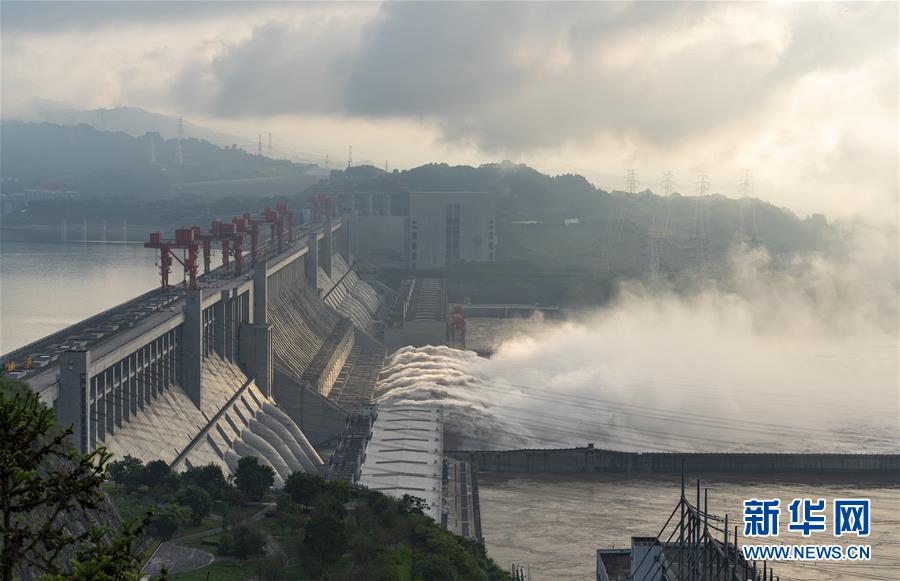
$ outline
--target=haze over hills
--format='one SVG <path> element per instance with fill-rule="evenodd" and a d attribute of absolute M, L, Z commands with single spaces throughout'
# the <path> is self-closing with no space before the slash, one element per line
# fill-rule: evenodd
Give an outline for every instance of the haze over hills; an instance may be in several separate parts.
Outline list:
<path fill-rule="evenodd" d="M 178 117 L 147 110 L 139 107 L 127 106 L 118 106 L 110 108 L 80 109 L 58 102 L 34 99 L 26 112 L 14 118 L 3 119 L 40 123 L 47 123 L 64 126 L 87 125 L 101 131 L 122 132 L 135 137 L 141 137 L 148 133 L 158 133 L 163 139 L 174 139 L 178 137 Z M 222 147 L 236 146 L 252 152 L 256 151 L 259 144 L 257 136 L 239 136 L 211 129 L 184 119 L 182 121 L 183 137 L 206 141 Z M 309 162 L 318 161 L 321 156 L 315 153 L 296 151 L 277 142 L 273 144 L 271 156 L 268 147 L 268 135 L 262 135 L 263 155 L 280 159 L 289 159 L 296 162 Z"/>
<path fill-rule="evenodd" d="M 0 167 L 4 176 L 3 193 L 14 193 L 18 190 L 45 187 L 50 184 L 79 192 L 84 195 L 156 196 L 181 192 L 177 184 L 214 181 L 283 178 L 303 175 L 314 166 L 256 155 L 238 147 L 221 147 L 209 141 L 190 137 L 182 141 L 183 164 L 176 162 L 176 141 L 150 132 L 137 138 L 122 131 L 100 131 L 86 124 L 72 126 L 14 121 L 3 121 L 1 141 L 3 156 Z"/>
<path fill-rule="evenodd" d="M 21 116 L 21 121 L 42 122 L 60 125 L 89 125 L 100 131 L 122 132 L 138 138 L 149 132 L 159 133 L 164 139 L 175 139 L 178 135 L 178 118 L 150 111 L 137 107 L 119 106 L 112 108 L 102 108 L 86 110 L 69 107 L 60 107 L 58 103 L 36 100 L 31 108 L 31 112 Z M 216 145 L 225 146 L 237 144 L 241 147 L 248 147 L 254 144 L 247 139 L 212 130 L 183 120 L 184 136 L 208 141 Z"/>
<path fill-rule="evenodd" d="M 635 194 L 603 191 L 578 174 L 550 176 L 528 166 L 508 162 L 484 164 L 478 167 L 434 163 L 402 171 L 385 172 L 372 166 L 356 166 L 344 171 L 332 171 L 328 179 L 320 168 L 256 155 L 239 148 L 218 146 L 208 141 L 191 138 L 182 141 L 184 164 L 176 164 L 176 140 L 146 134 L 138 138 L 123 132 L 99 131 L 91 127 L 7 121 L 2 124 L 2 155 L 3 193 L 11 194 L 31 188 L 52 187 L 76 190 L 82 202 L 43 202 L 40 211 L 20 211 L 4 219 L 6 225 L 42 224 L 57 227 L 63 216 L 76 221 L 98 219 L 104 211 L 113 220 L 127 220 L 129 224 L 171 225 L 187 216 L 205 219 L 242 207 L 242 198 L 280 196 L 300 208 L 315 191 L 391 189 L 481 191 L 497 195 L 500 245 L 497 260 L 616 272 L 643 272 L 655 269 L 653 253 L 661 270 L 679 270 L 690 265 L 723 263 L 735 242 L 764 245 L 774 257 L 834 248 L 838 235 L 821 214 L 801 219 L 788 210 L 751 198 L 738 200 L 721 196 L 659 196 L 648 190 Z"/>

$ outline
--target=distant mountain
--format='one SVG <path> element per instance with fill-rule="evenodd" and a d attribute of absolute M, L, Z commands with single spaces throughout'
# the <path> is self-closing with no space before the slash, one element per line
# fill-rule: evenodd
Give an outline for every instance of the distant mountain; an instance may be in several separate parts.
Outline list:
<path fill-rule="evenodd" d="M 187 138 L 182 141 L 183 163 L 176 163 L 177 141 L 152 132 L 136 137 L 124 132 L 100 131 L 86 124 L 63 126 L 57 124 L 4 121 L 0 127 L 0 170 L 3 176 L 3 193 L 10 193 L 31 188 L 40 188 L 52 183 L 88 196 L 100 195 L 155 196 L 173 193 L 206 193 L 204 186 L 194 184 L 215 183 L 217 192 L 227 187 L 230 183 L 239 182 L 241 191 L 248 194 L 258 193 L 257 184 L 302 176 L 303 186 L 314 181 L 305 176 L 313 166 L 259 156 L 235 147 L 220 147 L 206 140 Z M 301 188 L 292 186 L 288 191 L 296 191 Z"/>
<path fill-rule="evenodd" d="M 36 101 L 32 106 L 32 112 L 22 120 L 60 125 L 88 125 L 100 131 L 121 132 L 138 138 L 148 133 L 157 133 L 165 139 L 175 139 L 178 135 L 178 118 L 145 110 L 140 108 L 123 106 L 107 109 L 98 109 L 86 110 L 70 108 L 55 108 L 53 102 Z M 204 140 L 227 148 L 234 144 L 247 148 L 252 144 L 249 140 L 183 121 L 184 137 Z"/>

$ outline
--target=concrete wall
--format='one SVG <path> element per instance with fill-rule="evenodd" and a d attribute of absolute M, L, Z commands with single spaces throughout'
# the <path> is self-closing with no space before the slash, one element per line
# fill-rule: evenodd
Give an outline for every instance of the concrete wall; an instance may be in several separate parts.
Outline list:
<path fill-rule="evenodd" d="M 247 276 L 221 280 L 200 290 L 174 291 L 160 295 L 149 293 L 138 303 L 129 302 L 115 312 L 103 313 L 105 318 L 135 321 L 103 337 L 102 341 L 65 353 L 61 360 L 66 362 L 65 373 L 56 365 L 26 379 L 39 394 L 49 394 L 48 403 L 53 403 L 63 423 L 75 426 L 75 440 L 84 451 L 103 444 L 172 390 L 177 389 L 189 396 L 190 406 L 208 416 L 217 412 L 215 400 L 207 404 L 209 375 L 204 371 L 208 359 L 220 358 L 227 364 L 242 364 L 264 397 L 272 396 L 273 353 L 271 328 L 267 315 L 269 303 L 281 296 L 309 284 L 307 262 L 318 258 L 300 238 L 279 255 L 258 261 L 256 269 Z M 321 231 L 320 224 L 308 239 L 316 246 L 321 238 L 330 252 L 340 252 L 339 244 L 332 244 L 334 236 Z M 332 227 L 339 232 L 344 224 L 337 222 Z M 237 381 L 232 389 L 239 389 L 242 383 Z"/>
<path fill-rule="evenodd" d="M 337 440 L 343 431 L 346 425 L 349 414 L 326 397 L 309 389 L 288 375 L 276 372 L 274 380 L 274 396 L 280 408 L 302 429 L 314 446 L 318 447 Z"/>
<path fill-rule="evenodd" d="M 373 215 L 354 217 L 351 234 L 351 249 L 354 256 L 381 265 L 401 265 L 406 268 L 409 259 L 408 248 L 408 226 L 409 220 L 408 216 Z"/>
<path fill-rule="evenodd" d="M 410 269 L 440 269 L 456 262 L 485 262 L 494 260 L 496 244 L 496 205 L 494 194 L 482 192 L 410 192 L 410 217 L 409 232 Z"/>
<path fill-rule="evenodd" d="M 900 471 L 900 455 L 882 454 L 822 454 L 678 453 L 632 453 L 609 451 L 591 448 L 564 449 L 454 452 L 456 456 L 468 459 L 481 470 L 489 472 L 528 473 L 617 473 L 680 474 L 683 466 L 687 474 L 821 474 L 825 473 L 897 475 Z"/>
<path fill-rule="evenodd" d="M 445 321 L 437 321 L 424 320 L 420 321 L 405 321 L 402 327 L 384 328 L 384 340 L 386 351 L 390 353 L 404 346 L 410 345 L 416 347 L 443 345 L 447 344 L 447 325 Z"/>

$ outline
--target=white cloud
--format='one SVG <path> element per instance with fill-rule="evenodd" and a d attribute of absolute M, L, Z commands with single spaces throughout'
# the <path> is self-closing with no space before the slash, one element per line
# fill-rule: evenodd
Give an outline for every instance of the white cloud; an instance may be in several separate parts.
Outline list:
<path fill-rule="evenodd" d="M 860 214 L 883 221 L 896 220 L 897 188 L 898 4 L 633 3 L 289 4 L 226 3 L 217 12 L 208 5 L 135 7 L 124 4 L 61 10 L 52 17 L 3 3 L 3 114 L 23 110 L 32 97 L 68 100 L 85 107 L 129 104 L 205 119 L 208 123 L 253 136 L 266 124 L 298 149 L 328 151 L 338 158 L 352 142 L 368 157 L 404 167 L 432 160 L 465 163 L 511 158 L 550 171 L 580 171 L 607 188 L 622 187 L 617 177 L 625 167 L 636 167 L 651 188 L 664 170 L 674 169 L 687 193 L 698 171 L 710 173 L 714 191 L 734 195 L 742 167 L 755 170 L 757 195 L 805 213 L 821 210 L 833 216 Z"/>

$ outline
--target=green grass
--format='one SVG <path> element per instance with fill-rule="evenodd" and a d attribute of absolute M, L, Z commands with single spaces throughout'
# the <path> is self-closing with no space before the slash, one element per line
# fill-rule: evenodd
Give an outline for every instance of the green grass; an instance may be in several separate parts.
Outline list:
<path fill-rule="evenodd" d="M 190 539 L 183 541 L 179 541 L 179 544 L 204 550 L 215 553 L 221 541 L 221 533 L 217 533 L 207 537 Z"/>
<path fill-rule="evenodd" d="M 179 537 L 200 532 L 214 529 L 222 526 L 222 520 L 209 518 L 204 518 L 200 525 L 187 527 L 188 528 L 179 529 L 174 539 L 175 541 Z"/>
<path fill-rule="evenodd" d="M 155 509 L 154 504 L 145 500 L 138 496 L 128 494 L 123 487 L 116 488 L 114 485 L 105 485 L 106 492 L 124 521 L 126 522 L 137 519 L 143 519 L 147 511 Z"/>
<path fill-rule="evenodd" d="M 244 562 L 230 561 L 215 561 L 211 564 L 207 566 L 197 570 L 169 575 L 168 578 L 171 581 L 246 581 L 256 575 L 256 568 L 253 561 Z"/>
<path fill-rule="evenodd" d="M 306 577 L 306 573 L 303 568 L 301 558 L 296 557 L 288 559 L 285 571 L 285 579 L 302 579 Z"/>
<path fill-rule="evenodd" d="M 228 516 L 230 527 L 251 517 L 266 507 L 256 504 L 245 506 L 237 506 L 233 505 L 228 508 Z M 215 514 L 223 514 L 221 502 L 217 502 L 213 511 Z"/>
<path fill-rule="evenodd" d="M 405 545 L 397 549 L 391 551 L 391 557 L 396 564 L 397 579 L 403 581 L 411 579 L 412 571 L 412 553 L 409 547 Z"/>

